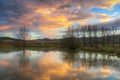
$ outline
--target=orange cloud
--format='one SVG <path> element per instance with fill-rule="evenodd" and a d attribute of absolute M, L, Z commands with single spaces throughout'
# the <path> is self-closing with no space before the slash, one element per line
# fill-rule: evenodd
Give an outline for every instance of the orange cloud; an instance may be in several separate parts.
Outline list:
<path fill-rule="evenodd" d="M 43 32 L 44 36 L 51 38 L 53 38 L 57 36 L 56 30 L 59 28 L 63 28 L 70 27 L 68 26 L 72 23 L 70 22 L 69 22 L 67 18 L 65 16 L 61 15 L 44 15 L 46 14 L 42 15 L 42 20 L 41 18 L 39 22 L 41 23 L 41 24 L 39 28 L 39 30 L 41 30 Z"/>
<path fill-rule="evenodd" d="M 18 21 L 21 24 L 19 25 L 24 25 L 32 26 L 32 29 L 40 30 L 46 38 L 47 37 L 52 38 L 56 37 L 58 32 L 56 32 L 56 30 L 61 28 L 65 28 L 69 27 L 72 23 L 76 22 L 80 22 L 80 24 L 88 24 L 87 20 L 99 19 L 100 22 L 105 22 L 111 20 L 111 17 L 107 15 L 103 14 L 96 14 L 89 11 L 89 9 L 95 7 L 111 9 L 116 3 L 119 3 L 119 0 L 109 0 L 111 1 L 103 0 L 78 0 L 60 1 L 51 1 L 47 0 L 49 1 L 41 1 L 43 2 L 37 1 L 32 1 L 35 3 L 26 3 L 26 7 L 27 5 L 32 11 L 28 14 L 26 14 L 22 15 Z M 37 22 L 37 27 L 33 24 L 36 24 Z M 39 2 L 39 6 L 38 4 Z M 75 7 L 75 11 L 74 9 Z"/>
<path fill-rule="evenodd" d="M 0 26 L 0 30 L 5 30 L 11 28 L 13 26 Z"/>
<path fill-rule="evenodd" d="M 120 3 L 120 0 L 108 0 L 110 1 L 104 0 L 106 1 L 102 1 L 105 2 L 106 6 L 102 7 L 104 8 L 111 9 L 109 8 L 113 9 L 112 8 L 115 4 Z"/>
<path fill-rule="evenodd" d="M 50 14 L 51 14 L 51 11 L 47 9 L 43 9 L 39 8 L 35 10 L 36 13 L 47 14 L 45 15 Z"/>
<path fill-rule="evenodd" d="M 100 22 L 107 22 L 111 20 L 112 18 L 109 16 L 105 14 L 99 14 L 98 20 L 99 18 L 100 20 Z"/>

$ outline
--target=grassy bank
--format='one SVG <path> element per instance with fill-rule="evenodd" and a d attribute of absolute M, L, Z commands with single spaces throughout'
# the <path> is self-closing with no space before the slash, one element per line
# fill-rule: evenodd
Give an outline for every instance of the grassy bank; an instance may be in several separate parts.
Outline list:
<path fill-rule="evenodd" d="M 120 47 L 118 46 L 112 47 L 114 46 L 110 46 L 102 47 L 104 46 L 93 47 L 85 46 L 87 47 L 81 46 L 77 49 L 81 50 L 95 52 L 110 53 L 120 53 Z M 24 45 L 24 48 L 27 49 L 35 50 L 48 49 L 61 49 L 60 44 L 52 43 L 47 43 L 43 44 L 39 43 L 32 43 Z M 15 50 L 23 49 L 23 45 L 19 43 L 15 44 L 7 43 L 5 44 L 0 44 L 0 52 L 2 50 L 9 49 L 7 50 L 12 50 L 17 49 Z M 64 46 L 63 49 L 65 48 Z"/>
<path fill-rule="evenodd" d="M 57 44 L 52 44 L 48 43 L 50 44 L 46 43 L 48 44 L 35 43 L 25 44 L 25 45 L 18 43 L 17 44 L 15 43 L 16 44 L 10 43 L 6 43 L 4 44 L 0 44 L 0 51 L 7 51 L 5 52 L 9 51 L 7 52 L 11 51 L 24 50 L 22 49 L 33 50 L 38 50 L 36 51 L 43 50 L 48 50 L 53 49 L 51 50 L 59 48 L 59 45 Z"/>

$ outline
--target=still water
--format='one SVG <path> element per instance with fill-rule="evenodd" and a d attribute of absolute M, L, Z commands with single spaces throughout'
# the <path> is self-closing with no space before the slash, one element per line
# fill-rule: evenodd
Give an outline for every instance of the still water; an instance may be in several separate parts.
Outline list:
<path fill-rule="evenodd" d="M 56 50 L 50 50 L 46 51 L 42 50 L 43 51 L 27 50 L 22 50 L 20 51 L 0 52 L 0 80 L 120 80 L 120 59 L 118 56 L 114 55 L 98 53 L 91 53 L 82 51 L 82 52 L 73 53 L 69 53 Z"/>

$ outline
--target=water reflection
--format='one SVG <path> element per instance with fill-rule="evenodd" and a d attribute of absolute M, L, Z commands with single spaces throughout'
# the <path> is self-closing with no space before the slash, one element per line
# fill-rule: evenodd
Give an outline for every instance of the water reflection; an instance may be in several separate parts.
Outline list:
<path fill-rule="evenodd" d="M 56 51 L 37 51 L 25 50 L 21 50 L 23 51 L 11 52 L 10 52 L 6 54 L 0 54 L 0 80 L 120 80 L 120 60 L 115 54 L 114 56 L 112 55 L 97 53 L 92 53 L 81 51 L 83 52 L 73 51 Z"/>
<path fill-rule="evenodd" d="M 27 67 L 29 64 L 29 58 L 31 53 L 30 52 L 26 50 L 22 50 L 20 55 L 18 56 L 19 58 L 19 66 L 22 67 Z"/>
<path fill-rule="evenodd" d="M 71 64 L 75 67 L 86 66 L 88 68 L 95 67 L 93 68 L 98 67 L 99 67 L 102 66 L 100 67 L 105 66 L 111 66 L 115 68 L 118 68 L 119 70 L 120 66 L 120 61 L 119 57 L 111 55 L 105 54 L 101 54 L 90 52 L 84 52 L 86 51 L 78 52 L 71 51 L 69 52 L 65 52 L 63 55 L 63 60 L 66 61 L 66 62 Z"/>
<path fill-rule="evenodd" d="M 73 63 L 79 60 L 79 52 L 76 50 L 64 50 L 62 56 L 62 58 L 65 62 L 71 64 L 75 64 Z"/>

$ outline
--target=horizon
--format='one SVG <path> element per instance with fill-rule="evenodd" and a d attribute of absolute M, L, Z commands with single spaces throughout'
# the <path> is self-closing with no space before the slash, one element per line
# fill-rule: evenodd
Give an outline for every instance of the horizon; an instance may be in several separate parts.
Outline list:
<path fill-rule="evenodd" d="M 76 27 L 83 25 L 94 24 L 99 24 L 106 23 L 106 24 L 119 26 L 120 24 L 120 1 L 118 0 L 76 0 L 34 0 L 21 0 L 23 1 L 17 0 L 0 0 L 0 37 L 5 37 L 3 36 L 15 38 L 15 35 L 13 34 L 17 34 L 19 27 L 25 26 L 29 28 L 30 29 L 31 39 L 40 39 L 44 38 L 57 39 L 61 38 L 63 34 L 63 30 L 64 31 L 69 27 L 73 25 Z"/>

